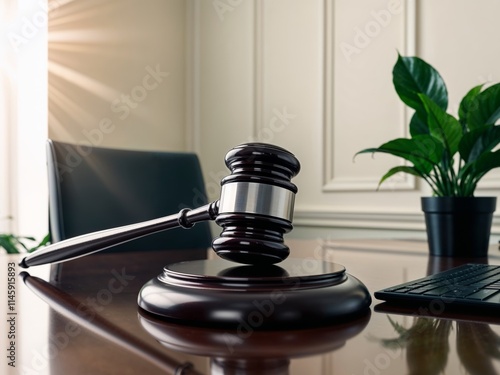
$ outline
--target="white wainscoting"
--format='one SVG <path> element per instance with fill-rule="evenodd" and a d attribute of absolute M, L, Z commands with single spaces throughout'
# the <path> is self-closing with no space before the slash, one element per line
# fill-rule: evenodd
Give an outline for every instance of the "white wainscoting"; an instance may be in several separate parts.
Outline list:
<path fill-rule="evenodd" d="M 350 236 L 423 237 L 425 233 L 419 198 L 431 192 L 421 181 L 405 175 L 397 176 L 377 189 L 379 178 L 391 167 L 399 164 L 400 160 L 384 155 L 359 155 L 353 160 L 355 152 L 367 147 L 374 147 L 393 138 L 406 136 L 410 112 L 401 103 L 392 86 L 392 69 L 398 54 L 420 56 L 436 67 L 444 77 L 450 93 L 450 112 L 456 111 L 459 101 L 467 90 L 481 81 L 500 81 L 500 49 L 496 47 L 495 15 L 500 14 L 500 2 L 492 0 L 477 3 L 466 0 L 355 0 L 227 0 L 213 1 L 191 0 L 187 17 L 193 25 L 189 33 L 191 63 L 188 72 L 189 133 L 193 136 L 192 148 L 201 155 L 210 198 L 217 199 L 219 179 L 229 173 L 223 164 L 223 155 L 234 145 L 251 140 L 274 143 L 293 151 L 302 163 L 302 170 L 294 180 L 299 189 L 296 201 L 293 237 L 332 233 L 341 237 Z M 485 179 L 477 195 L 498 195 L 500 187 L 500 172 L 494 172 Z M 499 214 L 495 218 L 493 233 L 500 234 Z"/>

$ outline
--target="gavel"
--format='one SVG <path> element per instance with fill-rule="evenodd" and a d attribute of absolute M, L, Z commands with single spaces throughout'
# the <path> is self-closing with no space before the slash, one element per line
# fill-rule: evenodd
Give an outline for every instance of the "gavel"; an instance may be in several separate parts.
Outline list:
<path fill-rule="evenodd" d="M 226 154 L 225 164 L 232 173 L 221 181 L 220 199 L 195 209 L 184 208 L 175 214 L 142 222 L 85 234 L 52 244 L 28 255 L 19 264 L 24 268 L 44 264 L 61 262 L 88 255 L 131 240 L 161 231 L 178 227 L 189 228 L 199 221 L 214 220 L 223 229 L 220 235 L 212 243 L 213 250 L 222 258 L 242 264 L 275 264 L 287 258 L 291 250 L 284 242 L 283 235 L 291 231 L 295 196 L 298 188 L 290 181 L 300 170 L 300 163 L 292 153 L 278 146 L 262 143 L 246 143 L 233 148 Z"/>

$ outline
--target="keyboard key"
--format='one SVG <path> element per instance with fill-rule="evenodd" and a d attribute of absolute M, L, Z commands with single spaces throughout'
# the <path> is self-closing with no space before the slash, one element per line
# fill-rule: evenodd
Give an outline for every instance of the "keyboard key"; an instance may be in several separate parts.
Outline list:
<path fill-rule="evenodd" d="M 467 296 L 468 299 L 479 300 L 484 300 L 492 296 L 498 292 L 499 291 L 495 290 L 484 289 L 476 292 Z"/>
<path fill-rule="evenodd" d="M 432 289 L 424 293 L 425 295 L 436 296 L 440 296 L 444 294 L 449 292 L 452 288 L 447 286 L 443 287 L 439 287 L 434 289 Z"/>
<path fill-rule="evenodd" d="M 500 306 L 500 292 L 497 292 L 497 293 L 493 295 L 482 301 L 482 302 L 487 303 L 495 304 L 498 306 Z"/>
<path fill-rule="evenodd" d="M 478 291 L 478 290 L 479 289 L 475 288 L 461 287 L 463 288 L 458 288 L 452 289 L 440 296 L 443 297 L 449 298 L 452 297 L 459 298 L 463 298 L 472 294 Z"/>
<path fill-rule="evenodd" d="M 409 291 L 413 289 L 414 288 L 408 287 L 398 287 L 400 288 L 388 289 L 385 291 L 392 292 L 403 293 L 407 293 Z"/>
<path fill-rule="evenodd" d="M 426 285 L 428 286 L 424 286 L 409 290 L 407 293 L 410 294 L 422 294 L 435 288 L 435 287 L 431 285 Z"/>
<path fill-rule="evenodd" d="M 495 281 L 487 280 L 483 280 L 485 281 L 480 281 L 472 284 L 469 286 L 474 286 L 480 288 L 484 288 L 489 285 L 493 283 Z"/>

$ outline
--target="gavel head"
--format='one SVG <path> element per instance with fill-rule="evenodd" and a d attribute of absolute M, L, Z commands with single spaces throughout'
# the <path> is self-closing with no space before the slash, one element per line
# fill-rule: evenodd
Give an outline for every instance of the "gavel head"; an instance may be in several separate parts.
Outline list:
<path fill-rule="evenodd" d="M 273 264 L 281 261 L 288 257 L 290 251 L 284 242 L 283 235 L 292 229 L 292 222 L 294 201 L 297 188 L 290 180 L 300 171 L 300 164 L 293 154 L 282 148 L 272 145 L 261 143 L 249 143 L 238 146 L 227 153 L 225 160 L 227 166 L 232 173 L 221 181 L 221 194 L 216 222 L 223 230 L 219 237 L 214 240 L 212 246 L 215 252 L 222 258 L 244 264 Z"/>

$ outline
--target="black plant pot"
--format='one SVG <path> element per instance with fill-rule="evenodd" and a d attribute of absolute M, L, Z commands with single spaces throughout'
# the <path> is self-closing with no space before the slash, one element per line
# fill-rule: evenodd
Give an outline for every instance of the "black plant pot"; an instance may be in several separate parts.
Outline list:
<path fill-rule="evenodd" d="M 425 216 L 426 228 L 430 254 L 434 256 L 451 257 L 487 257 L 493 214 L 496 208 L 496 197 L 421 197 L 421 204 Z"/>

